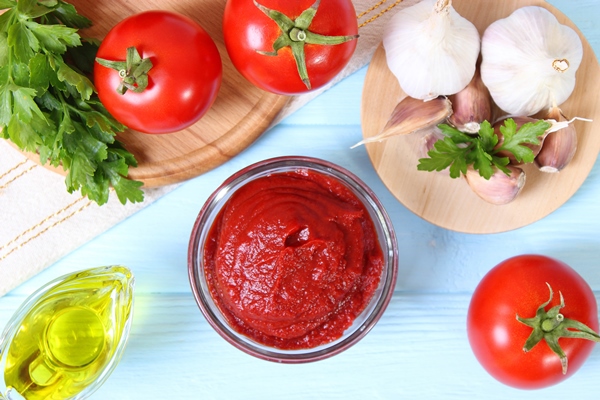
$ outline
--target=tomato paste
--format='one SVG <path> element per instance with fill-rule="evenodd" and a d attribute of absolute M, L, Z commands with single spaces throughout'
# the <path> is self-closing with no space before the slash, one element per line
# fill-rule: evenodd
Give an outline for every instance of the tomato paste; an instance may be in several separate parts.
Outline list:
<path fill-rule="evenodd" d="M 205 272 L 211 295 L 229 323 L 235 330 L 262 344 L 288 350 L 315 347 L 338 339 L 369 303 L 379 283 L 383 267 L 383 255 L 371 217 L 363 204 L 350 189 L 333 177 L 306 169 L 272 174 L 249 182 L 234 193 L 219 213 L 210 230 L 204 253 Z"/>

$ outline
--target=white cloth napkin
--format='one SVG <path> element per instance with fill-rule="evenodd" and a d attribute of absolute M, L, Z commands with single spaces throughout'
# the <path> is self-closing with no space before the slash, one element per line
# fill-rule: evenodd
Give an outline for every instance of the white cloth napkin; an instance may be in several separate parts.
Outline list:
<path fill-rule="evenodd" d="M 144 203 L 122 205 L 113 193 L 108 203 L 100 207 L 78 193 L 68 194 L 65 188 L 64 177 L 37 165 L 4 141 L 0 139 L 0 297 L 62 257 L 172 190 L 178 185 L 173 185 L 145 190 L 145 199 Z M 325 88 L 308 94 L 291 98 L 273 122 L 273 126 L 331 86 L 368 63 L 381 40 L 382 29 L 389 18 L 400 9 L 416 3 L 421 0 L 353 0 L 357 15 L 366 12 L 359 20 L 359 38 L 356 51 L 349 64 L 335 80 Z"/>

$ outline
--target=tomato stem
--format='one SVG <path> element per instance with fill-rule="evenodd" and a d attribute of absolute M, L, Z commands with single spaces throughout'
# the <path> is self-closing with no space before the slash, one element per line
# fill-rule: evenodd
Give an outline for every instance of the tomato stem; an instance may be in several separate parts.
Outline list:
<path fill-rule="evenodd" d="M 596 342 L 600 342 L 600 335 L 584 324 L 578 321 L 567 318 L 559 312 L 565 305 L 564 297 L 560 291 L 560 304 L 547 311 L 544 308 L 552 302 L 553 295 L 553 291 L 550 285 L 546 283 L 550 292 L 549 300 L 539 306 L 536 312 L 536 316 L 531 318 L 521 318 L 518 314 L 516 317 L 518 321 L 532 328 L 532 332 L 526 341 L 523 350 L 527 353 L 543 339 L 554 353 L 558 355 L 560 359 L 562 368 L 562 373 L 566 374 L 568 366 L 568 361 L 564 352 L 558 343 L 558 339 L 563 338 L 576 338 L 590 340 Z"/>
<path fill-rule="evenodd" d="M 559 313 L 556 317 L 552 318 L 549 318 L 542 321 L 541 327 L 544 332 L 550 332 L 554 330 L 556 328 L 562 323 L 564 319 L 563 315 Z"/>
<path fill-rule="evenodd" d="M 306 40 L 307 36 L 306 31 L 302 30 L 295 27 L 291 30 L 289 35 L 291 40 L 295 42 L 302 42 Z"/>
<path fill-rule="evenodd" d="M 269 51 L 255 50 L 260 54 L 270 56 L 276 56 L 279 50 L 285 47 L 290 47 L 297 66 L 299 77 L 310 91 L 311 85 L 307 70 L 304 44 L 326 45 L 335 45 L 344 43 L 358 38 L 358 35 L 327 36 L 314 33 L 308 30 L 317 12 L 321 0 L 316 0 L 310 8 L 304 10 L 294 21 L 279 11 L 270 9 L 260 4 L 255 0 L 254 1 L 255 6 L 278 25 L 281 31 L 280 36 L 273 42 L 273 51 Z"/>
<path fill-rule="evenodd" d="M 113 61 L 100 58 L 96 58 L 96 61 L 102 66 L 116 70 L 121 78 L 121 81 L 116 90 L 119 94 L 123 95 L 129 90 L 138 93 L 144 92 L 148 85 L 148 73 L 153 66 L 152 61 L 148 58 L 142 59 L 138 51 L 135 47 L 129 47 L 127 50 L 126 61 Z"/>

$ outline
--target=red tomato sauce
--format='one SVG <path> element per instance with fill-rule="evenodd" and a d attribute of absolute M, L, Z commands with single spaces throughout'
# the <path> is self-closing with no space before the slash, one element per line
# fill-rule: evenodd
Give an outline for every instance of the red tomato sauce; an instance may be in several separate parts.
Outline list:
<path fill-rule="evenodd" d="M 344 185 L 334 178 L 307 169 L 291 172 L 277 173 L 251 181 L 233 194 L 217 217 L 211 228 L 204 252 L 205 272 L 212 297 L 232 327 L 239 332 L 262 344 L 288 350 L 316 347 L 338 339 L 370 301 L 380 281 L 384 260 L 372 219 L 361 201 Z"/>

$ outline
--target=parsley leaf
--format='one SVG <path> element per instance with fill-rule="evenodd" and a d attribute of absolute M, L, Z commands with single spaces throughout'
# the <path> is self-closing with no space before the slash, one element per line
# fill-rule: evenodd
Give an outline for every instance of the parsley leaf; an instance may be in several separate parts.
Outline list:
<path fill-rule="evenodd" d="M 11 8 L 15 6 L 16 5 L 16 1 L 14 0 L 0 0 L 0 10 Z"/>
<path fill-rule="evenodd" d="M 129 168 L 137 166 L 136 158 L 116 140 L 116 133 L 126 129 L 108 113 L 96 96 L 94 86 L 84 72 L 89 72 L 98 47 L 98 42 L 82 40 L 76 29 L 90 26 L 91 22 L 79 14 L 72 5 L 60 0 L 0 0 L 0 9 L 8 9 L 0 17 L 0 137 L 10 140 L 23 151 L 39 152 L 41 163 L 48 163 L 56 167 L 61 166 L 67 173 L 65 180 L 67 192 L 77 191 L 101 205 L 108 201 L 110 186 L 114 189 L 121 203 L 143 201 L 142 183 L 127 179 Z"/>
<path fill-rule="evenodd" d="M 67 46 L 73 47 L 81 45 L 81 39 L 76 29 L 67 27 L 63 25 L 46 25 L 31 21 L 26 22 L 27 27 L 35 36 L 45 49 L 51 53 L 62 54 L 67 51 Z"/>
<path fill-rule="evenodd" d="M 517 132 L 517 126 L 513 119 L 507 119 L 504 125 L 499 128 L 504 138 L 503 142 L 499 149 L 511 152 L 515 157 L 518 162 L 528 163 L 534 161 L 535 156 L 532 150 L 528 147 L 521 144 L 525 143 L 536 145 L 540 143 L 538 137 L 551 127 L 549 123 L 545 121 L 539 121 L 535 123 L 530 122 L 523 124 Z"/>
<path fill-rule="evenodd" d="M 450 167 L 450 174 L 452 178 L 459 177 L 461 173 L 466 174 L 467 166 L 467 156 L 471 150 L 470 148 L 461 148 L 455 143 L 451 137 L 447 137 L 442 140 L 438 140 L 435 144 L 435 157 L 433 154 L 429 154 L 431 158 L 424 158 L 419 160 L 418 170 L 433 171 L 441 171 L 449 167 Z"/>
<path fill-rule="evenodd" d="M 8 62 L 8 55 L 9 49 L 7 39 L 7 35 L 0 33 L 0 66 L 5 66 Z"/>
<path fill-rule="evenodd" d="M 61 0 L 53 1 L 55 7 L 52 12 L 52 15 L 60 21 L 64 25 L 80 29 L 87 28 L 91 26 L 92 22 L 87 18 L 77 13 L 77 12 L 74 6 Z"/>
<path fill-rule="evenodd" d="M 477 136 L 468 135 L 449 125 L 443 124 L 438 126 L 445 136 L 443 140 L 438 140 L 428 154 L 429 158 L 420 158 L 417 170 L 428 171 L 441 171 L 449 167 L 451 178 L 457 178 L 466 174 L 468 165 L 472 165 L 484 179 L 490 179 L 496 169 L 503 171 L 506 175 L 510 175 L 510 171 L 507 167 L 510 161 L 508 157 L 499 155 L 500 151 L 512 153 L 517 161 L 525 163 L 534 161 L 534 153 L 526 144 L 539 144 L 539 138 L 551 126 L 549 122 L 542 120 L 535 122 L 528 122 L 517 129 L 517 125 L 512 118 L 508 118 L 500 128 L 503 139 L 501 143 L 499 138 L 494 129 L 488 121 L 484 121 L 481 125 Z"/>
<path fill-rule="evenodd" d="M 9 48 L 12 49 L 15 58 L 19 61 L 24 62 L 28 62 L 31 57 L 40 49 L 38 40 L 22 21 L 15 21 L 8 29 L 7 33 L 8 35 L 7 40 Z"/>

